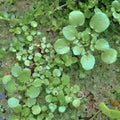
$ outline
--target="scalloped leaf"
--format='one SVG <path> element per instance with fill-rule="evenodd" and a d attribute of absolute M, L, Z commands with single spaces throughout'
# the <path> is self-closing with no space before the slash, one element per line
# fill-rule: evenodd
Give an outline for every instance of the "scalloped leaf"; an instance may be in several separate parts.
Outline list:
<path fill-rule="evenodd" d="M 19 73 L 18 79 L 21 83 L 25 83 L 29 81 L 30 79 L 31 73 L 30 69 L 26 68 L 24 69 L 23 70 L 20 74 Z"/>
<path fill-rule="evenodd" d="M 32 86 L 31 87 L 27 89 L 26 94 L 26 96 L 29 96 L 31 98 L 35 98 L 39 96 L 40 92 L 40 88 Z"/>
<path fill-rule="evenodd" d="M 76 108 L 78 108 L 79 107 L 81 102 L 79 98 L 77 98 L 73 100 L 72 105 Z"/>
<path fill-rule="evenodd" d="M 75 46 L 72 48 L 72 50 L 74 55 L 80 55 L 84 50 L 85 49 L 81 46 L 77 46 L 79 45 Z"/>
<path fill-rule="evenodd" d="M 99 39 L 96 41 L 95 48 L 98 50 L 105 50 L 109 48 L 109 43 L 104 39 Z"/>
<path fill-rule="evenodd" d="M 82 56 L 80 61 L 82 66 L 85 70 L 90 70 L 94 67 L 95 61 L 95 59 L 93 55 L 89 54 L 88 55 L 84 55 Z"/>
<path fill-rule="evenodd" d="M 62 31 L 64 36 L 67 40 L 71 41 L 75 40 L 78 33 L 78 32 L 74 26 L 70 25 L 69 25 L 65 27 L 64 27 Z"/>
<path fill-rule="evenodd" d="M 16 64 L 12 67 L 11 72 L 14 77 L 18 77 L 22 70 L 22 68 L 17 64 Z"/>
<path fill-rule="evenodd" d="M 57 53 L 60 54 L 65 54 L 69 52 L 70 50 L 70 48 L 68 42 L 63 39 L 58 39 L 54 44 L 54 48 Z"/>
<path fill-rule="evenodd" d="M 64 106 L 60 106 L 58 109 L 58 110 L 60 113 L 64 113 L 66 109 L 66 107 Z"/>
<path fill-rule="evenodd" d="M 71 25 L 78 26 L 80 25 L 81 27 L 83 25 L 85 21 L 85 17 L 83 13 L 80 11 L 72 11 L 69 15 L 69 22 Z"/>
<path fill-rule="evenodd" d="M 32 108 L 32 113 L 35 115 L 39 114 L 41 111 L 41 107 L 38 105 L 34 105 Z"/>
<path fill-rule="evenodd" d="M 14 97 L 12 97 L 8 99 L 8 103 L 9 107 L 14 108 L 19 106 L 20 104 L 19 105 L 19 100 Z"/>
<path fill-rule="evenodd" d="M 109 27 L 110 23 L 109 19 L 106 14 L 105 14 L 101 12 L 96 12 L 98 13 L 95 13 L 92 17 L 90 21 L 90 27 L 96 31 L 96 32 L 100 33 L 104 31 Z"/>
<path fill-rule="evenodd" d="M 111 48 L 108 48 L 110 49 L 106 49 L 101 55 L 101 59 L 104 60 L 102 61 L 108 64 L 110 64 L 114 63 L 117 59 L 117 51 L 115 49 Z"/>

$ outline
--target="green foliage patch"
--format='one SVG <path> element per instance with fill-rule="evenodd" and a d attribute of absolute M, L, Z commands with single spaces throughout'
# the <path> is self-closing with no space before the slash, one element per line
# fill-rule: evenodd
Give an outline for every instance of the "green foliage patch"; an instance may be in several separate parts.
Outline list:
<path fill-rule="evenodd" d="M 7 99 L 6 99 L 8 107 L 12 113 L 8 118 L 8 120 L 22 119 L 23 120 L 55 120 L 57 115 L 58 116 L 64 115 L 67 116 L 63 119 L 68 119 L 73 120 L 78 119 L 78 114 L 82 115 L 82 119 L 90 119 L 97 116 L 90 113 L 88 114 L 88 118 L 85 116 L 84 118 L 85 110 L 85 106 L 84 104 L 88 102 L 87 97 L 88 99 L 89 94 L 87 95 L 82 92 L 82 85 L 83 81 L 88 73 L 100 63 L 102 65 L 115 63 L 119 57 L 119 49 L 114 47 L 112 43 L 117 41 L 117 46 L 120 41 L 114 40 L 112 42 L 111 36 L 118 33 L 111 31 L 112 27 L 119 25 L 120 21 L 119 12 L 120 1 L 116 0 L 109 2 L 103 0 L 99 2 L 98 0 L 95 1 L 91 0 L 87 1 L 67 0 L 68 1 L 61 0 L 57 0 L 53 2 L 47 0 L 43 1 L 36 1 L 32 1 L 32 2 L 28 12 L 26 12 L 21 18 L 19 15 L 13 18 L 8 15 L 0 14 L 0 20 L 10 23 L 10 27 L 9 32 L 13 35 L 12 41 L 6 51 L 3 47 L 0 51 L 0 59 L 3 59 L 5 56 L 5 52 L 13 53 L 15 58 L 14 64 L 11 68 L 10 73 L 5 73 L 1 79 L 2 84 L 6 93 Z M 119 118 L 120 111 L 118 110 L 109 109 L 104 103 L 101 103 L 100 106 L 101 111 L 106 115 L 111 118 Z M 17 3 L 17 0 L 9 0 L 4 4 L 13 4 Z M 95 98 L 92 96 L 94 92 L 89 90 L 92 101 L 93 102 Z M 84 106 L 83 112 L 81 112 L 82 106 Z M 83 83 L 87 86 L 86 89 L 88 89 L 87 83 Z M 100 56 L 103 63 L 100 62 Z M 98 76 L 96 74 L 96 81 Z M 70 111 L 70 115 L 67 113 Z M 72 113 L 75 112 L 74 116 Z M 79 113 L 76 115 L 77 111 Z M 62 116 L 60 119 L 64 117 Z M 92 86 L 96 87 L 95 85 Z"/>

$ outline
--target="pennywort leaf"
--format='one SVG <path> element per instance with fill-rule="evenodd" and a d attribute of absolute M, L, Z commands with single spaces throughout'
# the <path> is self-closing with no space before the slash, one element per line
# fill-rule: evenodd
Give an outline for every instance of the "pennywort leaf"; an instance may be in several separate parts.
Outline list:
<path fill-rule="evenodd" d="M 107 40 L 103 39 L 98 39 L 95 44 L 95 48 L 98 50 L 104 50 L 109 48 L 109 42 L 108 44 Z"/>
<path fill-rule="evenodd" d="M 2 79 L 3 84 L 7 84 L 12 78 L 12 76 L 10 75 L 5 75 Z"/>
<path fill-rule="evenodd" d="M 70 49 L 69 45 L 67 41 L 63 39 L 58 39 L 54 44 L 55 51 L 59 54 L 64 54 L 69 52 L 70 50 Z"/>
<path fill-rule="evenodd" d="M 11 72 L 14 77 L 19 77 L 17 76 L 21 73 L 22 69 L 18 64 L 16 64 L 12 67 Z"/>
<path fill-rule="evenodd" d="M 102 61 L 108 64 L 110 64 L 114 63 L 117 59 L 117 51 L 115 49 L 111 48 L 108 48 L 110 49 L 106 49 L 101 55 L 101 59 L 104 60 Z"/>
<path fill-rule="evenodd" d="M 95 59 L 93 55 L 89 54 L 87 55 L 83 55 L 81 58 L 80 62 L 82 66 L 85 70 L 90 70 L 94 67 L 95 61 Z"/>
<path fill-rule="evenodd" d="M 66 107 L 64 106 L 60 106 L 58 109 L 58 110 L 60 113 L 64 113 L 66 109 Z"/>
<path fill-rule="evenodd" d="M 78 55 L 82 54 L 82 53 L 84 50 L 85 49 L 81 46 L 76 45 L 76 47 L 75 45 L 72 49 L 74 55 Z"/>
<path fill-rule="evenodd" d="M 25 83 L 29 81 L 30 79 L 31 73 L 30 69 L 24 68 L 26 69 L 22 69 L 24 70 L 19 74 L 18 79 L 21 83 Z"/>
<path fill-rule="evenodd" d="M 58 106 L 52 103 L 49 104 L 49 110 L 50 108 L 51 112 L 55 112 L 55 111 L 57 107 Z"/>
<path fill-rule="evenodd" d="M 96 31 L 96 32 L 100 33 L 104 31 L 109 27 L 110 23 L 109 19 L 105 13 L 101 12 L 96 12 L 98 13 L 95 13 L 92 17 L 90 21 L 90 27 Z"/>
<path fill-rule="evenodd" d="M 58 69 L 54 69 L 53 72 L 53 76 L 58 77 L 61 75 L 61 71 Z"/>
<path fill-rule="evenodd" d="M 6 92 L 12 93 L 16 91 L 16 84 L 14 80 L 12 80 L 8 81 L 5 85 L 5 89 L 8 91 Z"/>
<path fill-rule="evenodd" d="M 31 87 L 27 89 L 26 93 L 26 97 L 27 96 L 31 98 L 35 98 L 39 96 L 40 92 L 40 88 L 32 86 Z"/>
<path fill-rule="evenodd" d="M 19 100 L 17 98 L 13 97 L 12 97 L 8 99 L 8 103 L 9 107 L 14 108 L 19 106 L 20 104 L 19 105 Z"/>
<path fill-rule="evenodd" d="M 78 108 L 79 107 L 81 102 L 79 98 L 77 98 L 73 100 L 72 105 L 76 108 Z"/>
<path fill-rule="evenodd" d="M 77 26 L 81 25 L 80 26 L 84 24 L 85 20 L 85 18 L 84 14 L 80 11 L 72 11 L 69 15 L 69 23 L 72 25 Z"/>
<path fill-rule="evenodd" d="M 32 108 L 32 113 L 35 115 L 39 114 L 41 111 L 41 107 L 38 105 L 34 105 Z"/>
<path fill-rule="evenodd" d="M 75 40 L 78 33 L 78 32 L 74 26 L 70 25 L 69 25 L 65 27 L 64 27 L 62 31 L 64 36 L 68 41 L 72 41 Z"/>

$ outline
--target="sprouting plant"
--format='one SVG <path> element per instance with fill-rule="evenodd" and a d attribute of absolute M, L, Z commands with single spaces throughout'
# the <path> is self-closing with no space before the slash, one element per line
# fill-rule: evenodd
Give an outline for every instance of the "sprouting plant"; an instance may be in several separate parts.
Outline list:
<path fill-rule="evenodd" d="M 105 38 L 99 38 L 100 33 L 105 31 L 109 26 L 110 25 L 110 21 L 107 15 L 97 8 L 95 8 L 95 12 L 93 16 L 91 18 L 89 22 L 89 26 L 84 26 L 85 22 L 85 16 L 83 12 L 79 11 L 72 11 L 69 15 L 69 24 L 71 25 L 66 26 L 62 29 L 63 37 L 55 41 L 54 46 L 56 52 L 60 55 L 64 56 L 68 54 L 73 54 L 75 60 L 76 59 L 77 59 L 76 62 L 79 61 L 79 62 L 85 70 L 89 70 L 93 68 L 95 63 L 95 56 L 93 55 L 94 51 L 99 50 L 101 51 L 101 58 L 105 63 L 110 64 L 115 62 L 117 58 L 117 51 L 109 46 L 109 44 Z"/>

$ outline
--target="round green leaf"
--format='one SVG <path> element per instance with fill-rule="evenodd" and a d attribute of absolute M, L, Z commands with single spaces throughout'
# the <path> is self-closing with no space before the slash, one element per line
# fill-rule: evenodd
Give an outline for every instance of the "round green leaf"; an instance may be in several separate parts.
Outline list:
<path fill-rule="evenodd" d="M 26 95 L 30 97 L 30 98 L 34 98 L 38 97 L 38 96 L 40 93 L 40 88 L 39 88 L 32 86 L 28 89 L 27 90 Z"/>
<path fill-rule="evenodd" d="M 38 105 L 34 105 L 32 108 L 32 113 L 35 115 L 39 114 L 41 111 L 41 107 Z"/>
<path fill-rule="evenodd" d="M 14 97 L 12 97 L 8 99 L 8 103 L 9 107 L 14 108 L 19 106 L 19 100 Z"/>
<path fill-rule="evenodd" d="M 29 41 L 32 41 L 33 40 L 33 36 L 30 35 L 25 38 Z"/>
<path fill-rule="evenodd" d="M 58 106 L 52 103 L 49 104 L 49 110 L 50 108 L 51 112 L 54 112 L 56 109 L 57 107 Z"/>
<path fill-rule="evenodd" d="M 36 21 L 32 21 L 31 24 L 31 26 L 35 28 L 36 26 L 37 28 L 38 23 Z"/>
<path fill-rule="evenodd" d="M 28 98 L 25 102 L 25 104 L 29 107 L 33 106 L 34 104 L 35 106 L 36 101 L 35 97 L 34 99 L 32 98 Z"/>
<path fill-rule="evenodd" d="M 71 41 L 75 40 L 78 33 L 75 27 L 71 25 L 67 25 L 69 26 L 64 27 L 62 31 L 64 36 L 67 40 Z"/>
<path fill-rule="evenodd" d="M 61 78 L 62 85 L 69 85 L 70 83 L 70 79 L 69 75 L 63 74 Z"/>
<path fill-rule="evenodd" d="M 29 81 L 30 79 L 31 73 L 30 69 L 24 68 L 26 69 L 22 69 L 24 70 L 19 74 L 18 79 L 19 81 L 25 83 Z"/>
<path fill-rule="evenodd" d="M 94 14 L 90 21 L 90 27 L 96 31 L 96 32 L 100 33 L 104 31 L 109 27 L 110 23 L 109 19 L 108 19 L 107 15 L 101 12 L 98 12 Z"/>
<path fill-rule="evenodd" d="M 96 41 L 95 48 L 98 50 L 104 50 L 109 48 L 109 43 L 104 39 L 99 39 Z"/>
<path fill-rule="evenodd" d="M 54 69 L 53 72 L 53 76 L 58 77 L 61 75 L 61 71 L 58 69 Z"/>
<path fill-rule="evenodd" d="M 32 85 L 35 87 L 40 87 L 42 84 L 42 80 L 40 78 L 36 78 L 33 82 Z"/>
<path fill-rule="evenodd" d="M 52 101 L 52 95 L 46 95 L 45 97 L 45 101 L 49 103 Z"/>
<path fill-rule="evenodd" d="M 12 80 L 8 81 L 5 85 L 5 89 L 8 91 L 6 92 L 13 93 L 16 91 L 16 84 L 14 80 Z"/>
<path fill-rule="evenodd" d="M 110 48 L 106 50 L 101 54 L 101 58 L 103 61 L 104 62 L 108 64 L 114 63 L 117 59 L 117 51 L 115 49 L 111 48 Z"/>
<path fill-rule="evenodd" d="M 73 100 L 72 105 L 76 108 L 80 106 L 80 102 L 81 103 L 79 98 L 75 98 L 77 99 Z"/>
<path fill-rule="evenodd" d="M 79 55 L 83 52 L 81 51 L 84 51 L 84 48 L 80 46 L 74 46 L 72 49 L 74 55 Z"/>
<path fill-rule="evenodd" d="M 64 113 L 66 109 L 66 107 L 64 106 L 60 106 L 58 109 L 59 112 Z"/>
<path fill-rule="evenodd" d="M 22 70 L 20 66 L 16 64 L 12 67 L 11 72 L 14 77 L 18 77 L 18 76 L 21 72 Z"/>
<path fill-rule="evenodd" d="M 120 10 L 120 2 L 118 0 L 114 0 L 112 3 L 112 7 L 114 7 L 116 11 L 119 10 Z"/>
<path fill-rule="evenodd" d="M 69 52 L 70 50 L 69 44 L 67 43 L 68 42 L 63 39 L 59 39 L 55 42 L 54 46 L 55 50 L 58 54 L 64 54 Z"/>
<path fill-rule="evenodd" d="M 12 76 L 10 75 L 6 75 L 4 76 L 3 76 L 2 80 L 3 84 L 7 84 L 10 80 L 11 82 Z"/>
<path fill-rule="evenodd" d="M 81 62 L 82 66 L 85 70 L 90 70 L 94 67 L 95 61 L 95 59 L 93 55 L 89 54 L 87 55 L 83 55 L 80 62 Z"/>
<path fill-rule="evenodd" d="M 68 96 L 65 96 L 65 101 L 66 103 L 70 103 L 72 101 L 72 97 Z"/>
<path fill-rule="evenodd" d="M 84 24 L 85 20 L 85 18 L 84 14 L 80 11 L 72 11 L 69 15 L 69 23 L 72 25 L 77 26 L 81 25 L 80 26 Z"/>

